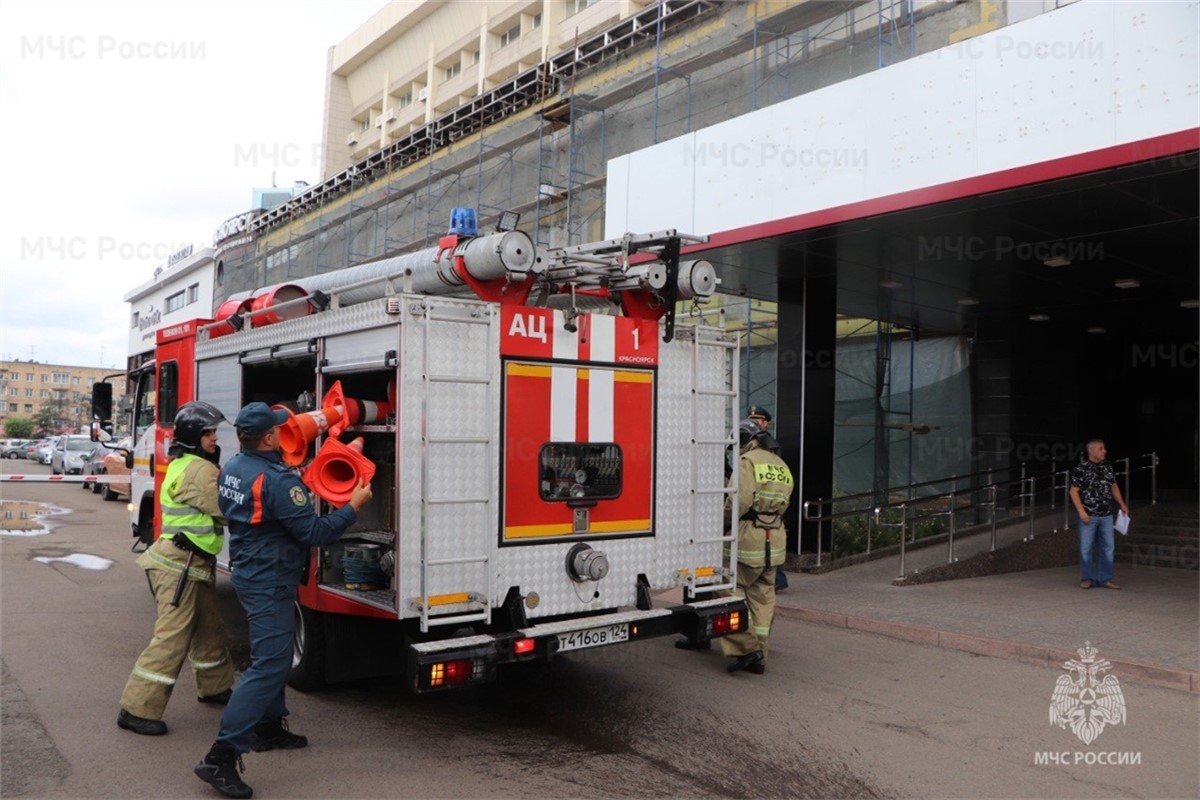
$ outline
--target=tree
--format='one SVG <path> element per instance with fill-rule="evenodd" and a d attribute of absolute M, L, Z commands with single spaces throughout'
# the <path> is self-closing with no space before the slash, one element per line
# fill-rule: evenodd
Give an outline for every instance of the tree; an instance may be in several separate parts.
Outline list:
<path fill-rule="evenodd" d="M 22 439 L 29 439 L 33 437 L 34 427 L 34 420 L 26 417 L 11 417 L 6 419 L 4 424 L 5 438 Z"/>
<path fill-rule="evenodd" d="M 67 421 L 66 416 L 66 403 L 61 400 L 52 399 L 47 401 L 40 406 L 33 419 L 34 425 L 39 436 L 44 437 L 58 434 L 62 431 Z"/>

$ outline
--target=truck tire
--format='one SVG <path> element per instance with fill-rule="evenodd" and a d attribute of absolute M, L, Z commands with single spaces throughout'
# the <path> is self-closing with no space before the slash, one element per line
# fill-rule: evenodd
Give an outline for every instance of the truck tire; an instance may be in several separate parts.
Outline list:
<path fill-rule="evenodd" d="M 295 605 L 296 620 L 293 641 L 293 654 L 292 665 L 288 677 L 288 684 L 297 691 L 308 692 L 321 689 L 325 686 L 324 673 L 325 645 L 324 614 L 314 611 L 303 606 L 297 601 Z"/>
<path fill-rule="evenodd" d="M 136 549 L 140 543 L 143 549 L 149 547 L 154 542 L 153 504 L 149 498 L 145 498 L 139 508 L 138 522 L 132 528 L 132 534 L 137 540 L 134 545 L 134 552 L 141 552 Z"/>
<path fill-rule="evenodd" d="M 101 486 L 101 496 L 104 501 L 114 501 L 120 498 L 117 492 L 113 491 L 108 483 L 103 483 Z"/>

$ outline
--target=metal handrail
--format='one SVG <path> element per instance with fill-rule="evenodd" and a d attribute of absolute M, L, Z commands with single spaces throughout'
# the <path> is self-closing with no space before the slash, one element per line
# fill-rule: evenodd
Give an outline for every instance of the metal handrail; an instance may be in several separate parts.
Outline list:
<path fill-rule="evenodd" d="M 1050 510 L 1056 511 L 1056 493 L 1061 489 L 1063 493 L 1063 528 L 1068 528 L 1071 505 L 1069 494 L 1071 469 L 1056 470 L 1057 462 L 1052 462 L 1052 471 L 1044 475 L 1028 475 L 1026 464 L 1020 464 L 1020 477 L 1010 481 L 994 481 L 978 486 L 960 486 L 960 481 L 993 474 L 991 470 L 927 481 L 904 487 L 897 487 L 834 498 L 820 498 L 802 503 L 801 521 L 817 523 L 817 567 L 822 565 L 824 523 L 843 518 L 867 514 L 866 553 L 870 554 L 872 529 L 900 528 L 900 576 L 904 576 L 909 523 L 920 517 L 946 516 L 949 520 L 947 563 L 954 563 L 954 541 L 957 530 L 957 514 L 986 507 L 990 529 L 990 550 L 995 551 L 998 498 L 1000 489 L 1017 489 L 1008 499 L 1018 501 L 1020 512 L 1017 519 L 1028 517 L 1030 541 L 1035 537 L 1036 505 L 1040 482 L 1047 480 Z M 892 503 L 874 504 L 869 508 L 836 512 L 831 510 L 834 503 L 889 495 L 894 491 L 938 484 L 951 482 L 951 491 L 919 498 L 908 498 Z M 1130 501 L 1130 481 L 1133 471 L 1151 471 L 1151 505 L 1157 502 L 1157 471 L 1159 460 L 1156 451 L 1115 461 L 1123 467 L 1116 470 L 1118 477 L 1124 477 L 1124 494 L 1127 505 Z M 919 515 L 909 513 L 924 505 L 931 505 L 945 501 L 946 509 Z M 885 522 L 880 519 L 881 512 L 901 510 L 901 522 Z M 973 496 L 981 492 L 986 498 L 982 500 L 970 500 L 960 507 L 960 498 L 964 495 Z M 1016 468 L 1004 468 L 1001 472 L 1011 471 Z"/>

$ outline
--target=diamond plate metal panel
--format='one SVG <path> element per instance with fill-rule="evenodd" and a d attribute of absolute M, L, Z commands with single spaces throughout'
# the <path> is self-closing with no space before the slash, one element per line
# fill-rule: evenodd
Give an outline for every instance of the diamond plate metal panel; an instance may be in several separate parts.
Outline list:
<path fill-rule="evenodd" d="M 425 595 L 475 592 L 493 602 L 497 519 L 496 491 L 498 424 L 499 336 L 494 308 L 476 301 L 441 298 L 406 298 L 401 341 L 401 377 L 398 388 L 398 423 L 400 443 L 400 576 L 401 616 L 419 616 L 410 601 L 422 595 L 422 547 L 428 562 L 451 559 L 462 563 L 432 564 L 425 571 Z"/>
<path fill-rule="evenodd" d="M 724 546 L 712 540 L 722 537 L 724 496 L 714 491 L 724 486 L 725 446 L 719 442 L 729 437 L 733 411 L 738 408 L 736 385 L 730 386 L 729 349 L 720 345 L 722 333 L 714 328 L 687 328 L 679 330 L 675 341 L 661 348 L 659 372 L 659 408 L 658 491 L 656 512 L 657 548 L 653 571 L 647 575 L 655 589 L 678 584 L 682 570 L 721 566 Z M 733 396 L 722 394 L 732 390 Z"/>
<path fill-rule="evenodd" d="M 522 593 L 537 592 L 540 598 L 537 608 L 528 612 L 530 619 L 635 605 L 637 575 L 645 572 L 654 558 L 655 543 L 652 537 L 635 539 L 592 540 L 588 544 L 608 557 L 610 568 L 608 575 L 599 582 L 577 583 L 569 577 L 566 566 L 567 555 L 574 543 L 563 542 L 501 548 L 499 552 L 497 594 L 502 597 L 510 586 L 519 586 Z"/>
<path fill-rule="evenodd" d="M 398 316 L 386 314 L 386 298 L 345 308 L 332 309 L 260 328 L 250 328 L 211 340 L 197 340 L 196 351 L 197 359 L 260 350 L 274 346 L 344 333 L 357 332 L 397 324 Z"/>

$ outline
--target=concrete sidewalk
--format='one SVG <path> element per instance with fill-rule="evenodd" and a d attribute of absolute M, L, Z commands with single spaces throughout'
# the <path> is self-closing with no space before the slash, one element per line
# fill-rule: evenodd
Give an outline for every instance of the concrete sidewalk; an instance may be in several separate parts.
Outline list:
<path fill-rule="evenodd" d="M 945 648 L 1057 668 L 1088 641 L 1111 663 L 1118 678 L 1200 693 L 1200 573 L 1191 569 L 1154 568 L 1117 563 L 1114 579 L 1123 589 L 1079 589 L 1079 566 L 1050 568 L 908 586 L 893 586 L 898 573 L 898 555 L 822 574 L 788 573 L 791 588 L 777 596 L 777 612 L 782 616 L 865 631 Z M 907 570 L 947 561 L 945 545 L 907 553 Z M 956 556 L 961 558 L 988 547 L 987 534 L 957 543 Z M 998 539 L 1016 537 L 1016 530 Z"/>

